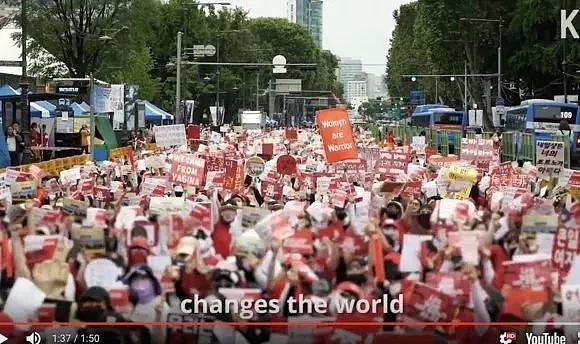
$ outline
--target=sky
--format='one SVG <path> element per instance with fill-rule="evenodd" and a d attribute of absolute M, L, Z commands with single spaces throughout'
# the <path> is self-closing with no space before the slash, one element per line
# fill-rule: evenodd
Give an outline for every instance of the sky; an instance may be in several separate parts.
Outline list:
<path fill-rule="evenodd" d="M 394 10 L 398 9 L 400 5 L 412 2 L 412 0 L 324 0 L 323 21 L 323 49 L 327 49 L 337 56 L 361 59 L 363 63 L 363 71 L 379 75 L 385 73 L 389 40 L 395 27 L 395 22 L 392 15 Z M 229 0 L 234 6 L 238 6 L 248 10 L 251 17 L 286 17 L 287 0 Z"/>

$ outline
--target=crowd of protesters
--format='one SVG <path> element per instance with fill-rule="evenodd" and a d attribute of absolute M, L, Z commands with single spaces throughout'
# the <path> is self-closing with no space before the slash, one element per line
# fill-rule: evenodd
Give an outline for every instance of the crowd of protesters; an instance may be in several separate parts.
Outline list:
<path fill-rule="evenodd" d="M 557 322 L 580 320 L 564 317 L 562 292 L 567 279 L 580 279 L 576 258 L 579 251 L 580 207 L 574 171 L 569 179 L 542 178 L 534 165 L 494 161 L 481 168 L 476 161 L 457 160 L 439 165 L 438 159 L 390 135 L 385 142 L 377 142 L 363 129 L 355 128 L 359 159 L 350 165 L 327 164 L 318 129 L 300 129 L 289 135 L 287 130 L 247 131 L 228 128 L 219 133 L 202 130 L 196 144 L 147 150 L 142 133 L 135 134 L 133 148 L 125 158 L 79 166 L 52 177 L 41 172 L 5 172 L 1 215 L 4 220 L 1 245 L 3 320 L 0 332 L 18 344 L 36 330 L 46 343 L 76 342 L 107 343 L 202 343 L 288 343 L 313 339 L 317 342 L 349 343 L 382 342 L 396 337 L 430 341 L 437 339 L 471 344 L 496 342 L 503 331 L 571 334 Z M 331 306 L 324 314 L 298 314 L 283 306 L 279 313 L 256 315 L 250 322 L 337 321 L 377 322 L 377 327 L 305 326 L 188 326 L 182 323 L 200 321 L 233 323 L 244 320 L 232 312 L 183 314 L 180 301 L 195 297 L 221 300 L 250 290 L 258 290 L 261 298 L 285 301 L 298 295 L 316 300 L 373 299 L 404 294 L 404 314 L 341 314 Z M 170 182 L 176 155 L 206 160 L 202 183 L 191 185 Z M 12 165 L 18 166 L 24 145 L 17 125 L 7 128 L 7 139 Z M 261 175 L 247 175 L 243 162 L 258 155 L 265 163 Z M 14 192 L 15 186 L 32 181 L 37 184 L 31 201 Z M 535 230 L 528 223 L 533 216 L 555 219 L 546 231 Z M 407 158 L 403 165 L 389 166 L 381 152 L 399 152 Z M 500 322 L 539 322 L 541 327 L 493 325 Z M 32 143 L 42 145 L 42 131 L 33 126 Z M 403 326 L 408 322 L 449 323 L 439 326 Z M 55 326 L 27 325 L 23 322 L 55 322 Z M 478 321 L 478 326 L 448 325 Z M 290 156 L 290 168 L 278 162 Z M 125 323 L 118 326 L 98 326 L 110 322 Z M 516 177 L 523 182 L 516 187 L 510 183 Z M 162 326 L 153 322 L 175 322 Z"/>

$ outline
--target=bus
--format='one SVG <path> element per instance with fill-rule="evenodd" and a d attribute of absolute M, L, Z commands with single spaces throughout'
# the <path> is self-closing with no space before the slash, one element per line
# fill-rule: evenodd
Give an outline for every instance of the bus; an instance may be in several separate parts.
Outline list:
<path fill-rule="evenodd" d="M 421 105 L 416 108 L 411 117 L 411 125 L 427 128 L 436 129 L 458 131 L 463 131 L 468 123 L 468 116 L 464 116 L 464 112 L 456 110 L 445 105 L 437 104 L 430 104 L 426 105 Z"/>
<path fill-rule="evenodd" d="M 453 132 L 460 132 L 462 137 L 464 131 L 468 124 L 468 116 L 466 116 L 464 112 L 458 111 L 445 105 L 439 104 L 428 104 L 417 106 L 411 117 L 411 125 L 425 128 L 444 130 L 448 130 L 449 148 L 450 153 L 454 152 L 455 148 L 460 146 L 460 142 L 455 142 L 456 137 Z"/>
<path fill-rule="evenodd" d="M 578 166 L 580 158 L 580 123 L 579 106 L 575 103 L 563 103 L 550 100 L 536 99 L 523 101 L 519 106 L 509 108 L 506 112 L 505 127 L 506 131 L 522 132 L 535 134 L 535 140 L 550 140 L 550 134 L 565 135 L 570 135 L 570 157 L 571 165 Z M 562 125 L 567 122 L 568 129 L 564 130 L 560 130 Z"/>

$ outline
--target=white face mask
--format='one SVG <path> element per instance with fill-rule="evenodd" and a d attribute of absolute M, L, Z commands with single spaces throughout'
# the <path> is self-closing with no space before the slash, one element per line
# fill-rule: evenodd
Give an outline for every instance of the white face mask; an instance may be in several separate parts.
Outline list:
<path fill-rule="evenodd" d="M 401 283 L 399 282 L 393 282 L 393 283 L 389 285 L 389 292 L 391 296 L 397 296 L 401 293 L 402 289 Z"/>
<path fill-rule="evenodd" d="M 350 225 L 350 220 L 349 216 L 346 216 L 343 220 L 342 222 L 343 226 L 347 226 Z"/>

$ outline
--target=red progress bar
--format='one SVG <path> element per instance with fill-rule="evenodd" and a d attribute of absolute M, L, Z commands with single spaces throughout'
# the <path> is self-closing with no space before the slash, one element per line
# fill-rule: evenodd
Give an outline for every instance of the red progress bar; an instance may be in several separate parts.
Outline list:
<path fill-rule="evenodd" d="M 100 322 L 96 323 L 82 322 L 0 322 L 0 327 L 11 326 L 56 326 L 117 326 L 187 326 L 191 327 L 204 326 L 263 326 L 276 327 L 287 326 L 291 327 L 300 326 L 401 326 L 409 327 L 416 326 L 528 326 L 534 323 L 524 322 L 331 322 L 308 322 L 302 321 L 288 322 L 205 322 L 200 322 Z"/>

